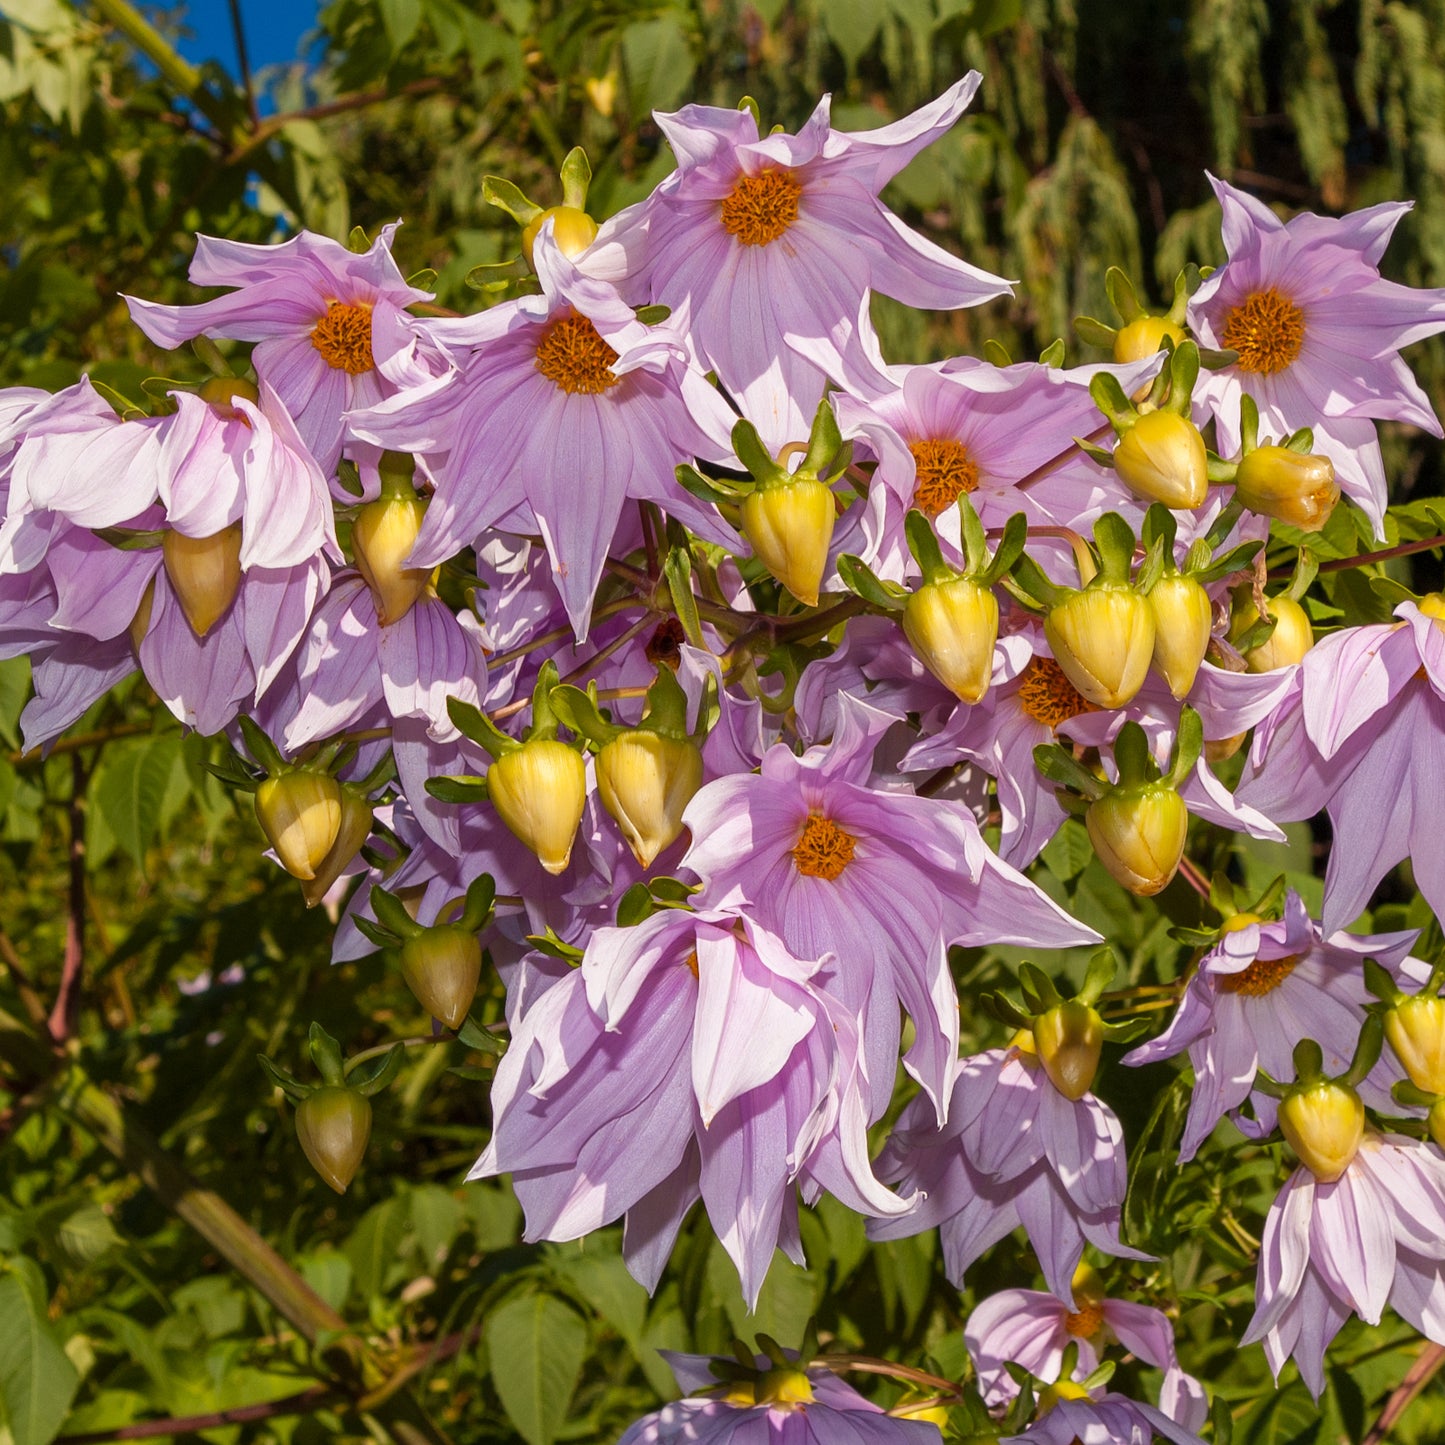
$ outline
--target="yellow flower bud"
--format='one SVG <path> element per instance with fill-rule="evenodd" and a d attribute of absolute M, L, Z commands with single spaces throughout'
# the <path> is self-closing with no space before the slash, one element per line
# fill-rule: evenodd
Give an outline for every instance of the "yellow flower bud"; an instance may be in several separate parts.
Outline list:
<path fill-rule="evenodd" d="M 319 904 L 349 864 L 354 860 L 370 834 L 373 820 L 373 810 L 368 799 L 357 790 L 343 785 L 339 789 L 341 802 L 340 821 L 333 844 L 315 868 L 314 878 L 301 880 L 301 890 L 308 907 Z"/>
<path fill-rule="evenodd" d="M 914 1406 L 905 1402 L 893 1408 L 891 1412 L 894 1418 L 931 1423 L 935 1424 L 941 1430 L 948 1425 L 950 1413 L 946 1405 L 939 1404 L 927 1405 L 921 1404 Z"/>
<path fill-rule="evenodd" d="M 907 599 L 902 618 L 903 629 L 918 658 L 949 690 L 968 703 L 978 703 L 990 685 L 999 621 L 998 601 L 990 589 L 969 578 L 959 577 L 925 585 Z"/>
<path fill-rule="evenodd" d="M 212 377 L 200 385 L 197 392 L 201 399 L 224 414 L 238 415 L 232 403 L 238 398 L 259 406 L 260 396 L 257 384 L 243 378 L 233 377 Z"/>
<path fill-rule="evenodd" d="M 1147 596 L 1155 621 L 1155 638 L 1152 660 L 1155 669 L 1165 681 L 1176 699 L 1184 699 L 1192 688 L 1210 641 L 1213 618 L 1213 604 L 1203 586 L 1190 576 L 1176 573 L 1161 578 Z"/>
<path fill-rule="evenodd" d="M 1277 519 L 1306 532 L 1319 531 L 1324 525 L 1341 497 L 1332 462 L 1326 456 L 1301 454 L 1279 446 L 1262 446 L 1245 456 L 1239 463 L 1235 481 L 1237 498 L 1248 510 Z"/>
<path fill-rule="evenodd" d="M 1072 1381 L 1060 1380 L 1042 1390 L 1038 1397 L 1035 1419 L 1043 1419 L 1061 1400 L 1076 1400 L 1089 1398 L 1088 1391 L 1082 1384 Z"/>
<path fill-rule="evenodd" d="M 1222 739 L 1206 739 L 1203 748 L 1203 755 L 1207 762 L 1214 763 L 1226 760 L 1238 753 L 1248 733 L 1242 732 Z"/>
<path fill-rule="evenodd" d="M 596 779 L 602 804 L 618 824 L 633 854 L 644 869 L 682 833 L 682 813 L 703 782 L 703 763 L 700 751 L 694 742 L 639 729 L 621 734 L 601 748 L 596 757 Z"/>
<path fill-rule="evenodd" d="M 353 524 L 352 541 L 356 565 L 372 594 L 381 626 L 388 626 L 403 618 L 421 596 L 429 582 L 431 568 L 407 568 L 404 563 L 417 539 L 427 505 L 420 496 L 385 495 L 361 508 Z"/>
<path fill-rule="evenodd" d="M 1085 816 L 1086 829 L 1098 857 L 1112 877 L 1135 895 L 1151 896 L 1163 890 L 1174 877 L 1184 853 L 1189 813 L 1179 793 L 1160 782 L 1132 788 L 1116 788 L 1090 805 Z"/>
<path fill-rule="evenodd" d="M 451 1029 L 458 1029 L 466 1019 L 477 991 L 482 963 L 482 948 L 476 933 L 457 925 L 438 925 L 408 939 L 402 945 L 400 959 L 403 978 L 420 1004 L 435 1018 Z"/>
<path fill-rule="evenodd" d="M 1116 331 L 1113 346 L 1114 361 L 1121 363 L 1130 363 L 1143 360 L 1157 352 L 1167 337 L 1177 344 L 1186 337 L 1183 328 L 1162 315 L 1143 314 Z"/>
<path fill-rule="evenodd" d="M 1431 1138 L 1441 1149 L 1445 1151 L 1445 1099 L 1440 1099 L 1431 1107 L 1427 1117 L 1427 1127 Z"/>
<path fill-rule="evenodd" d="M 834 494 L 821 480 L 804 480 L 753 490 L 741 504 L 743 531 L 755 554 L 779 582 L 800 601 L 810 606 L 816 605 L 837 515 Z"/>
<path fill-rule="evenodd" d="M 1059 1092 L 1072 1101 L 1077 1101 L 1091 1090 L 1097 1073 L 1104 1039 L 1104 1029 L 1101 1017 L 1093 1007 L 1072 999 L 1046 1011 L 1034 1020 L 1032 1028 L 1039 1057 L 1049 1078 Z"/>
<path fill-rule="evenodd" d="M 806 1373 L 799 1368 L 785 1367 L 768 1370 L 760 1379 L 756 1388 L 757 1403 L 783 1408 L 810 1403 L 814 1398 L 814 1391 Z"/>
<path fill-rule="evenodd" d="M 1167 410 L 1143 413 L 1117 443 L 1113 455 L 1115 471 L 1122 483 L 1143 501 L 1158 501 L 1177 511 L 1200 507 L 1208 493 L 1207 449 L 1197 426 L 1187 418 Z"/>
<path fill-rule="evenodd" d="M 1092 587 L 1071 595 L 1047 614 L 1043 627 L 1055 659 L 1074 688 L 1088 701 L 1105 708 L 1119 708 L 1135 697 L 1146 677 L 1155 644 L 1155 620 L 1147 598 L 1126 587 Z"/>
<path fill-rule="evenodd" d="M 1357 1154 L 1363 1134 L 1365 1120 L 1363 1103 L 1353 1089 L 1331 1082 L 1322 1082 L 1291 1093 L 1279 1104 L 1278 1121 L 1286 1140 L 1296 1155 L 1320 1182 L 1332 1182 L 1343 1174 Z"/>
<path fill-rule="evenodd" d="M 172 530 L 166 531 L 162 542 L 163 560 L 166 573 L 189 624 L 197 636 L 203 638 L 232 605 L 240 584 L 241 525 L 237 522 L 208 537 L 193 538 Z"/>
<path fill-rule="evenodd" d="M 534 265 L 533 253 L 535 241 L 544 224 L 549 218 L 553 220 L 553 237 L 562 254 L 573 259 L 590 247 L 598 232 L 598 224 L 587 212 L 576 207 L 561 205 L 545 209 L 524 228 L 522 236 L 522 248 L 529 267 Z"/>
<path fill-rule="evenodd" d="M 1302 606 L 1292 598 L 1283 595 L 1268 599 L 1269 609 L 1276 622 L 1274 630 L 1264 643 L 1241 653 L 1249 673 L 1263 673 L 1299 663 L 1314 643 L 1313 632 L 1308 616 Z M 1232 638 L 1238 639 L 1259 621 L 1259 614 L 1249 594 L 1245 593 L 1236 599 L 1230 630 Z"/>
<path fill-rule="evenodd" d="M 260 783 L 255 796 L 255 811 L 260 824 L 283 867 L 296 878 L 310 881 L 334 844 L 341 828 L 342 810 L 341 787 L 331 775 L 303 770 L 284 771 Z"/>
<path fill-rule="evenodd" d="M 1385 1034 L 1394 1052 L 1412 1083 L 1430 1094 L 1445 1095 L 1445 999 L 1418 996 L 1404 999 L 1384 1013 Z"/>
<path fill-rule="evenodd" d="M 1445 627 L 1445 594 L 1437 592 L 1423 596 L 1418 603 L 1419 610 L 1421 614 L 1434 620 L 1438 626 Z"/>
<path fill-rule="evenodd" d="M 505 825 L 536 854 L 547 872 L 556 875 L 566 870 L 586 800 L 585 764 L 579 752 L 558 740 L 535 739 L 495 759 L 486 776 L 488 795 Z"/>

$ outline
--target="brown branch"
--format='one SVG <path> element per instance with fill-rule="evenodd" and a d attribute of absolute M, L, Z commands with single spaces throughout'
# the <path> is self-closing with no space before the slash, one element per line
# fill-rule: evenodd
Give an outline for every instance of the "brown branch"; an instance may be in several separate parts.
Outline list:
<path fill-rule="evenodd" d="M 445 77 L 423 77 L 404 86 L 357 93 L 271 117 L 259 124 L 245 143 L 233 150 L 228 159 L 233 162 L 270 141 L 289 124 L 297 121 L 322 119 L 395 99 L 424 95 L 444 88 L 453 81 Z"/>
<path fill-rule="evenodd" d="M 72 1033 L 78 1008 L 84 964 L 84 943 L 86 908 L 85 831 L 85 792 L 88 774 L 78 752 L 72 754 L 72 794 L 67 808 L 69 823 L 67 925 L 61 984 L 46 1027 L 55 1045 L 63 1045 Z"/>
<path fill-rule="evenodd" d="M 1318 569 L 1320 573 L 1341 571 L 1445 547 L 1445 535 L 1438 535 L 1376 551 L 1363 553 L 1350 557 L 1332 559 L 1321 563 Z M 1269 580 L 1280 580 L 1294 575 L 1294 567 L 1277 569 L 1268 574 Z"/>
<path fill-rule="evenodd" d="M 297 1394 L 274 1401 L 232 1408 L 194 1416 L 146 1421 L 105 1430 L 57 1436 L 55 1445 L 99 1445 L 103 1442 L 159 1438 L 193 1433 L 227 1425 L 253 1422 L 290 1415 L 305 1414 L 324 1403 L 338 1398 L 336 1391 L 329 1386 L 315 1385 Z"/>
<path fill-rule="evenodd" d="M 9 753 L 7 759 L 12 766 L 19 767 L 39 766 L 54 756 L 75 752 L 114 740 L 151 733 L 154 729 L 153 722 L 120 724 L 61 739 L 43 751 L 37 748 L 27 752 L 16 750 Z"/>
<path fill-rule="evenodd" d="M 1386 1439 L 1390 1431 L 1398 1422 L 1408 1407 L 1445 1363 L 1445 1349 L 1436 1344 L 1428 1344 L 1421 1352 L 1385 1405 L 1378 1419 L 1361 1445 L 1378 1445 Z"/>
<path fill-rule="evenodd" d="M 260 118 L 254 89 L 252 73 L 242 19 L 239 0 L 228 0 L 230 15 L 248 113 L 252 128 L 260 127 Z"/>

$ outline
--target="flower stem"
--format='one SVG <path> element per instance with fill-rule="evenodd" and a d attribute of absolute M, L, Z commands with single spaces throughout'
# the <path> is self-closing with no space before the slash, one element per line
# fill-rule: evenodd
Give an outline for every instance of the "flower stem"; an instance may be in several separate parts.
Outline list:
<path fill-rule="evenodd" d="M 912 1384 L 924 1386 L 951 1399 L 958 1399 L 961 1391 L 956 1384 L 933 1374 L 916 1368 L 869 1356 L 843 1353 L 838 1355 L 830 1352 L 816 1356 L 813 1363 L 827 1368 L 839 1374 L 851 1371 L 887 1376 Z"/>
<path fill-rule="evenodd" d="M 1352 557 L 1331 559 L 1320 563 L 1318 570 L 1322 573 L 1340 571 L 1374 564 L 1435 549 L 1445 548 L 1445 535 L 1437 535 L 1432 537 L 1401 544 L 1386 549 L 1358 554 Z M 1268 574 L 1270 580 L 1279 580 L 1294 576 L 1294 567 L 1277 569 Z"/>

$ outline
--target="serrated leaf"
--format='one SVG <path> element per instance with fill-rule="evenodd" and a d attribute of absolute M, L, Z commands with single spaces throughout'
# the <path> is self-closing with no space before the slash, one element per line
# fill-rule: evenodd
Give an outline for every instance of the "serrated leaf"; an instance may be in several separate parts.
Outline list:
<path fill-rule="evenodd" d="M 565 1422 L 587 1347 L 588 1330 L 582 1318 L 568 1305 L 550 1294 L 536 1294 L 512 1299 L 491 1312 L 484 1330 L 494 1385 L 508 1416 L 529 1445 L 551 1445 Z"/>
<path fill-rule="evenodd" d="M 64 1422 L 80 1380 L 47 1319 L 42 1282 L 37 1268 L 29 1283 L 17 1272 L 0 1279 L 0 1408 L 14 1445 L 49 1445 Z"/>

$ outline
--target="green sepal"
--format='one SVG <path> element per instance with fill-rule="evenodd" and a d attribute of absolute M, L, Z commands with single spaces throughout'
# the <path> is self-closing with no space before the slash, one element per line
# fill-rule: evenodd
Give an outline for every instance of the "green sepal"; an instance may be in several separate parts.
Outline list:
<path fill-rule="evenodd" d="M 1123 1046 L 1134 1042 L 1150 1032 L 1153 1026 L 1150 1019 L 1139 1017 L 1115 1023 L 1104 1024 L 1103 1031 L 1107 1042 L 1116 1046 Z"/>
<path fill-rule="evenodd" d="M 520 226 L 524 228 L 543 212 L 543 208 L 530 201 L 515 184 L 503 178 L 492 176 L 484 176 L 482 182 L 482 200 L 504 211 Z"/>
<path fill-rule="evenodd" d="M 1242 393 L 1240 405 L 1240 422 L 1241 454 L 1246 455 L 1258 448 L 1259 416 L 1257 404 L 1248 393 Z"/>
<path fill-rule="evenodd" d="M 416 289 L 428 291 L 433 291 L 439 274 L 434 268 L 429 267 L 420 269 L 406 278 L 406 284 Z"/>
<path fill-rule="evenodd" d="M 1181 710 L 1180 720 L 1170 758 L 1170 767 L 1163 780 L 1177 791 L 1183 784 L 1196 765 L 1202 752 L 1204 741 L 1203 726 L 1200 714 L 1193 708 L 1186 705 Z"/>
<path fill-rule="evenodd" d="M 1072 790 L 1093 801 L 1100 799 L 1109 791 L 1109 785 L 1088 771 L 1058 744 L 1042 744 L 1034 748 L 1033 755 L 1036 770 L 1050 781 L 1061 787 Z"/>
<path fill-rule="evenodd" d="M 1134 591 L 1145 597 L 1150 593 L 1167 571 L 1172 574 L 1175 570 L 1172 545 L 1168 544 L 1163 537 L 1159 537 L 1147 550 L 1133 582 Z"/>
<path fill-rule="evenodd" d="M 364 488 L 357 464 L 350 459 L 344 458 L 337 464 L 336 481 L 343 491 L 359 500 L 364 496 Z"/>
<path fill-rule="evenodd" d="M 628 888 L 619 900 L 615 916 L 617 926 L 624 928 L 632 927 L 648 918 L 659 910 L 646 883 L 640 882 Z"/>
<path fill-rule="evenodd" d="M 1116 266 L 1109 266 L 1105 276 L 1105 288 L 1111 303 L 1122 320 L 1126 325 L 1136 319 L 1141 313 L 1142 309 L 1131 281 L 1123 270 Z"/>
<path fill-rule="evenodd" d="M 1006 348 L 995 338 L 986 338 L 983 344 L 984 359 L 990 364 L 997 368 L 1006 368 L 1012 365 L 1012 357 Z"/>
<path fill-rule="evenodd" d="M 1206 451 L 1206 475 L 1208 482 L 1216 484 L 1225 484 L 1235 482 L 1238 470 L 1238 462 L 1218 457 L 1213 451 Z"/>
<path fill-rule="evenodd" d="M 1137 540 L 1132 529 L 1119 513 L 1106 512 L 1095 522 L 1093 531 L 1100 567 L 1097 580 L 1103 583 L 1128 585 L 1133 566 L 1133 556 Z"/>
<path fill-rule="evenodd" d="M 692 563 L 689 548 L 675 545 L 668 553 L 663 570 L 675 613 L 682 627 L 686 639 L 693 647 L 705 648 L 700 615 L 692 586 Z"/>
<path fill-rule="evenodd" d="M 539 951 L 546 955 L 574 965 L 579 964 L 583 957 L 583 950 L 564 942 L 550 926 L 541 934 L 527 935 L 528 941 Z"/>
<path fill-rule="evenodd" d="M 352 921 L 357 930 L 378 950 L 391 950 L 397 946 L 397 940 L 391 932 L 368 919 L 353 914 Z"/>
<path fill-rule="evenodd" d="M 1032 1020 L 1030 1015 L 1023 1012 L 1015 1002 L 1005 994 L 998 991 L 989 991 L 979 997 L 980 1008 L 991 1014 L 1006 1026 L 1014 1028 L 1031 1028 Z"/>
<path fill-rule="evenodd" d="M 1032 963 L 1024 962 L 1019 965 L 1018 974 L 1021 990 L 1027 1003 L 1038 999 L 1037 1013 L 1060 1006 L 1064 1001 L 1052 979 Z"/>
<path fill-rule="evenodd" d="M 1391 1089 L 1391 1096 L 1398 1103 L 1409 1108 L 1432 1108 L 1437 1101 L 1438 1097 L 1427 1092 L 1406 1078 L 1396 1082 Z"/>
<path fill-rule="evenodd" d="M 688 907 L 692 898 L 701 891 L 702 885 L 688 884 L 674 877 L 663 875 L 648 880 L 648 886 L 653 896 L 660 904 L 670 907 Z"/>
<path fill-rule="evenodd" d="M 431 796 L 444 803 L 459 805 L 483 802 L 488 798 L 486 779 L 481 777 L 458 775 L 428 777 L 425 781 L 425 790 Z"/>
<path fill-rule="evenodd" d="M 1096 1005 L 1117 974 L 1118 963 L 1113 949 L 1106 944 L 1091 955 L 1082 987 L 1075 996 L 1076 1000 L 1091 1006 Z"/>
<path fill-rule="evenodd" d="M 1362 1026 L 1356 1048 L 1348 1069 L 1338 1080 L 1352 1088 L 1358 1088 L 1379 1060 L 1385 1041 L 1384 1022 L 1379 1013 L 1369 1012 Z"/>
<path fill-rule="evenodd" d="M 385 1054 L 357 1065 L 347 1077 L 345 1085 L 368 1099 L 379 1093 L 393 1081 L 399 1071 L 405 1048 L 401 1043 L 395 1043 Z"/>
<path fill-rule="evenodd" d="M 1244 508 L 1237 498 L 1231 497 L 1209 528 L 1205 538 L 1212 548 L 1220 546 L 1234 528 L 1243 514 Z"/>
<path fill-rule="evenodd" d="M 1292 1058 L 1296 1085 L 1308 1085 L 1324 1079 L 1322 1049 L 1318 1042 L 1310 1038 L 1304 1038 L 1297 1042 L 1292 1052 Z"/>
<path fill-rule="evenodd" d="M 921 569 L 924 585 L 948 580 L 958 575 L 944 560 L 934 528 L 926 516 L 918 509 L 910 509 L 905 516 L 905 535 L 910 551 Z"/>
<path fill-rule="evenodd" d="M 1291 1087 L 1275 1079 L 1261 1066 L 1256 1071 L 1255 1079 L 1252 1088 L 1264 1094 L 1268 1097 L 1278 1100 L 1285 1098 L 1290 1091 Z"/>
<path fill-rule="evenodd" d="M 627 730 L 609 722 L 598 710 L 595 698 L 588 693 L 570 684 L 563 684 L 551 690 L 550 705 L 565 727 L 584 738 L 598 751 Z"/>
<path fill-rule="evenodd" d="M 672 307 L 660 304 L 650 304 L 634 308 L 636 318 L 642 325 L 653 326 L 661 324 L 668 320 L 672 312 Z"/>
<path fill-rule="evenodd" d="M 1234 884 L 1222 870 L 1215 870 L 1211 877 L 1208 902 L 1225 919 L 1231 918 L 1243 910 L 1238 907 L 1237 894 Z"/>
<path fill-rule="evenodd" d="M 92 378 L 91 387 L 106 400 L 123 421 L 127 421 L 147 418 L 149 413 L 112 386 Z"/>
<path fill-rule="evenodd" d="M 1157 780 L 1158 770 L 1148 744 L 1147 736 L 1139 723 L 1130 719 L 1122 725 L 1114 741 L 1113 754 L 1118 774 L 1117 788 L 1132 788 Z"/>
<path fill-rule="evenodd" d="M 94 528 L 94 535 L 114 548 L 126 551 L 151 550 L 162 547 L 166 529 L 133 529 L 116 527 Z"/>
<path fill-rule="evenodd" d="M 1112 351 L 1117 333 L 1117 328 L 1111 327 L 1091 316 L 1076 316 L 1073 321 L 1074 332 L 1086 344 Z"/>
<path fill-rule="evenodd" d="M 1058 337 L 1042 350 L 1039 357 L 1039 365 L 1051 368 L 1063 368 L 1066 357 L 1066 350 L 1065 343 L 1062 337 Z"/>
<path fill-rule="evenodd" d="M 1170 307 L 1165 318 L 1175 325 L 1182 326 L 1186 324 L 1188 302 L 1203 281 L 1198 265 L 1190 261 L 1176 276 L 1173 288 L 1173 295 Z"/>
<path fill-rule="evenodd" d="M 1051 610 L 1071 596 L 1075 589 L 1060 586 L 1052 582 L 1028 553 L 1023 553 L 1015 561 L 1009 572 L 1019 589 L 1038 605 Z"/>
<path fill-rule="evenodd" d="M 1369 585 L 1373 593 L 1383 601 L 1391 611 L 1401 602 L 1407 601 L 1418 603 L 1421 596 L 1393 578 L 1378 576 L 1368 578 Z"/>
<path fill-rule="evenodd" d="M 217 762 L 206 760 L 201 763 L 204 770 L 228 786 L 252 793 L 258 788 L 260 781 L 252 767 L 246 764 L 234 749 L 228 748 Z"/>
<path fill-rule="evenodd" d="M 230 365 L 220 351 L 214 340 L 208 336 L 202 335 L 192 339 L 191 344 L 192 351 L 214 376 L 221 378 L 228 378 L 235 375 Z"/>
<path fill-rule="evenodd" d="M 1177 535 L 1177 521 L 1173 513 L 1162 503 L 1154 502 L 1147 509 L 1141 527 L 1140 539 L 1146 548 L 1152 548 L 1157 542 L 1162 540 L 1172 562 L 1173 552 Z"/>
<path fill-rule="evenodd" d="M 1262 917 L 1277 919 L 1282 916 L 1282 906 L 1287 888 L 1287 879 L 1285 874 L 1278 874 L 1269 885 L 1248 907 L 1248 911 L 1258 914 Z"/>
<path fill-rule="evenodd" d="M 517 749 L 520 745 L 517 740 L 502 732 L 480 708 L 458 697 L 448 696 L 447 701 L 448 716 L 454 726 L 469 740 L 478 744 L 494 759 Z M 430 792 L 430 779 L 427 786 Z"/>
<path fill-rule="evenodd" d="M 794 1362 L 789 1359 L 787 1354 L 778 1342 L 769 1335 L 760 1331 L 756 1335 L 756 1339 L 759 1349 L 769 1360 L 776 1369 L 788 1369 L 794 1367 Z"/>
<path fill-rule="evenodd" d="M 835 461 L 844 445 L 835 415 L 829 402 L 825 397 L 820 403 L 811 424 L 807 450 L 798 468 L 798 475 L 809 475 L 821 478 L 834 467 Z"/>
<path fill-rule="evenodd" d="M 1096 405 L 1120 435 L 1137 421 L 1138 412 L 1124 392 L 1116 376 L 1109 372 L 1100 371 L 1090 380 L 1089 391 Z"/>
<path fill-rule="evenodd" d="M 1367 990 L 1382 1002 L 1392 1007 L 1398 1004 L 1406 997 L 1398 987 L 1393 977 L 1375 959 L 1366 959 L 1364 963 L 1364 979 Z"/>
<path fill-rule="evenodd" d="M 371 242 L 365 229 L 359 225 L 355 225 L 350 231 L 347 241 L 347 248 L 354 254 L 364 254 L 371 249 Z"/>
<path fill-rule="evenodd" d="M 588 192 L 592 179 L 592 169 L 583 147 L 575 146 L 566 156 L 559 170 L 564 205 L 585 211 Z"/>
<path fill-rule="evenodd" d="M 1084 438 L 1075 436 L 1071 439 L 1076 446 L 1099 465 L 1112 469 L 1114 465 L 1114 456 L 1111 450 L 1100 446 Z"/>
<path fill-rule="evenodd" d="M 1217 371 L 1235 365 L 1239 358 L 1238 352 L 1232 349 L 1210 348 L 1200 346 L 1198 348 L 1201 367 L 1211 371 Z"/>
<path fill-rule="evenodd" d="M 1313 452 L 1314 444 L 1313 428 L 1303 427 L 1292 433 L 1284 440 L 1283 445 L 1285 449 L 1301 454 L 1309 454 Z"/>
<path fill-rule="evenodd" d="M 345 1086 L 344 1066 L 339 1042 L 317 1022 L 312 1021 L 308 1034 L 308 1048 L 311 1058 L 321 1075 L 324 1083 L 329 1086 Z"/>
<path fill-rule="evenodd" d="M 704 501 L 714 505 L 734 504 L 746 494 L 746 489 L 741 489 L 731 482 L 707 477 L 690 464 L 679 464 L 675 469 L 676 480 L 686 491 Z"/>
<path fill-rule="evenodd" d="M 665 665 L 660 665 L 644 699 L 644 708 L 640 727 L 644 730 L 677 739 L 687 739 L 687 695 L 672 669 Z"/>
<path fill-rule="evenodd" d="M 492 291 L 504 289 L 508 284 L 531 276 L 531 272 L 523 256 L 519 253 L 509 261 L 497 263 L 483 263 L 469 269 L 464 278 L 464 283 L 468 288 L 479 291 Z"/>
<path fill-rule="evenodd" d="M 549 659 L 541 666 L 531 699 L 532 722 L 525 735 L 525 741 L 555 740 L 561 721 L 552 709 L 550 700 L 553 690 L 559 686 L 560 680 L 558 668 L 553 660 Z"/>
<path fill-rule="evenodd" d="M 989 562 L 973 579 L 981 585 L 990 587 L 995 585 L 1012 570 L 1015 564 L 1022 555 L 1026 543 L 1028 526 L 1026 516 L 1022 513 L 1015 513 L 1006 521 L 998 546 Z M 969 503 L 968 514 L 977 517 Z M 964 505 L 966 498 L 960 498 L 960 507 Z"/>
<path fill-rule="evenodd" d="M 291 1103 L 298 1103 L 312 1091 L 311 1087 L 303 1084 L 288 1073 L 277 1066 L 264 1054 L 258 1054 L 256 1059 L 273 1084 L 282 1089 Z"/>
<path fill-rule="evenodd" d="M 1214 582 L 1249 565 L 1263 546 L 1262 542 L 1252 541 L 1237 545 L 1204 567 L 1196 569 L 1186 562 L 1186 571 L 1202 584 Z M 1196 546 L 1205 539 L 1199 539 Z"/>
<path fill-rule="evenodd" d="M 1283 595 L 1296 602 L 1301 601 L 1317 576 L 1319 569 L 1319 563 L 1312 551 L 1302 546 L 1298 552 L 1294 573 L 1289 585 Z"/>
<path fill-rule="evenodd" d="M 740 419 L 734 426 L 731 433 L 731 439 L 734 451 L 747 470 L 761 487 L 789 484 L 793 479 L 792 475 L 776 461 L 763 443 L 755 426 L 747 419 Z"/>
<path fill-rule="evenodd" d="M 986 533 L 975 509 L 966 494 L 960 494 L 957 505 L 960 518 L 960 531 L 966 565 L 966 576 L 975 577 L 989 565 L 990 557 Z"/>
<path fill-rule="evenodd" d="M 237 719 L 244 742 L 253 760 L 271 777 L 286 770 L 290 767 L 276 745 L 252 718 L 242 712 Z"/>
<path fill-rule="evenodd" d="M 888 612 L 901 612 L 909 594 L 907 589 L 896 583 L 878 578 L 861 558 L 850 554 L 841 554 L 836 561 L 838 574 L 846 588 L 872 606 Z"/>
<path fill-rule="evenodd" d="M 483 873 L 473 880 L 466 890 L 461 914 L 456 925 L 472 932 L 478 932 L 490 922 L 494 911 L 496 894 L 495 881 L 490 874 Z"/>
<path fill-rule="evenodd" d="M 760 136 L 764 133 L 759 104 L 756 99 L 750 95 L 745 95 L 738 101 L 737 110 L 749 112 L 752 116 Z"/>
<path fill-rule="evenodd" d="M 1193 341 L 1183 340 L 1174 347 L 1167 370 L 1169 375 L 1169 392 L 1167 409 L 1182 416 L 1188 416 L 1192 403 L 1192 394 L 1200 369 L 1200 360 L 1197 346 Z"/>
<path fill-rule="evenodd" d="M 507 1042 L 478 1023 L 469 1015 L 462 1025 L 457 1034 L 458 1041 L 471 1050 L 495 1057 L 501 1057 L 507 1052 Z"/>
<path fill-rule="evenodd" d="M 379 887 L 373 886 L 370 897 L 372 910 L 379 924 L 389 931 L 397 943 L 424 933 L 426 928 L 415 921 L 400 900 L 394 895 Z"/>

